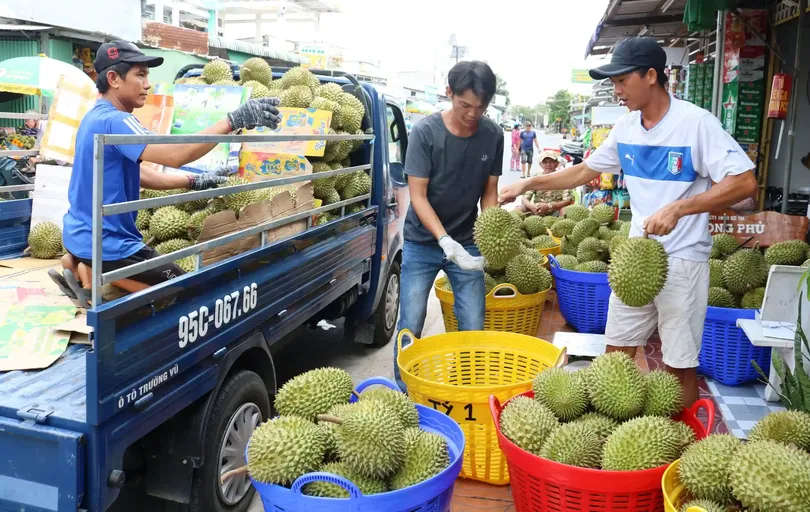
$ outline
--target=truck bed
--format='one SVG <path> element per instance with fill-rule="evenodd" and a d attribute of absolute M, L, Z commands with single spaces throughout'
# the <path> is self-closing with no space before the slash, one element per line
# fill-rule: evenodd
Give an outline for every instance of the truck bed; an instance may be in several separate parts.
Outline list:
<path fill-rule="evenodd" d="M 17 411 L 28 409 L 35 405 L 39 409 L 53 409 L 52 417 L 75 422 L 84 423 L 86 419 L 86 353 L 90 347 L 83 345 L 71 345 L 62 356 L 51 366 L 42 370 L 0 372 L 0 415 L 11 418 L 15 417 Z"/>

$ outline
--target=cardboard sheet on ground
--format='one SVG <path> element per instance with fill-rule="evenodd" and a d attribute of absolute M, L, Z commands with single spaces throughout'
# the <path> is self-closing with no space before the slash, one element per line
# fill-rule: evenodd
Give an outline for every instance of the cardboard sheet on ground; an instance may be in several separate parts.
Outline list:
<path fill-rule="evenodd" d="M 59 358 L 68 345 L 70 334 L 64 331 L 56 331 L 51 328 L 66 322 L 75 316 L 76 308 L 72 306 L 47 306 L 23 304 L 17 304 L 0 310 L 0 371 L 41 369 L 49 366 Z"/>

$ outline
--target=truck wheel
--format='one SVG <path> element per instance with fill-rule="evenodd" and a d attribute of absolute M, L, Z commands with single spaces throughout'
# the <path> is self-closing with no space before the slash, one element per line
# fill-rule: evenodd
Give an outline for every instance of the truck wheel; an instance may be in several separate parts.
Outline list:
<path fill-rule="evenodd" d="M 375 326 L 374 335 L 372 346 L 380 347 L 389 343 L 394 334 L 398 318 L 400 301 L 400 266 L 397 261 L 393 261 L 391 265 L 384 289 L 379 303 L 374 313 L 372 320 Z"/>
<path fill-rule="evenodd" d="M 217 394 L 205 431 L 205 457 L 203 467 L 197 470 L 194 477 L 190 509 L 195 512 L 245 512 L 249 507 L 255 492 L 247 476 L 232 477 L 224 484 L 220 483 L 220 477 L 223 473 L 242 466 L 246 463 L 244 453 L 249 439 L 255 429 L 270 417 L 271 409 L 268 391 L 263 381 L 256 373 L 249 371 L 241 371 L 228 378 Z"/>

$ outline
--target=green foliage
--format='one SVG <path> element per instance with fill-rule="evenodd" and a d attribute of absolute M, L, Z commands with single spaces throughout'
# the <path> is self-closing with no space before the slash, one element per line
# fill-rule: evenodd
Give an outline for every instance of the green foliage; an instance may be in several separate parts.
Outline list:
<path fill-rule="evenodd" d="M 570 122 L 570 102 L 572 98 L 572 94 L 566 90 L 562 89 L 557 91 L 554 95 L 547 100 L 546 105 L 548 109 L 550 123 L 554 123 L 557 119 L 561 119 L 563 126 L 568 126 Z"/>

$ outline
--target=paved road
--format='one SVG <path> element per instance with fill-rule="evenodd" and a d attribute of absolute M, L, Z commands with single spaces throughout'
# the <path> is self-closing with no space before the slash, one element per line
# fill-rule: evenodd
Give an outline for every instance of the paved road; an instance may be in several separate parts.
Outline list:
<path fill-rule="evenodd" d="M 393 341 L 383 348 L 370 348 L 344 338 L 343 320 L 334 322 L 335 328 L 325 330 L 318 328 L 302 328 L 296 335 L 284 340 L 285 347 L 274 359 L 279 386 L 291 377 L 315 367 L 334 366 L 346 369 L 352 376 L 356 383 L 373 376 L 382 376 L 393 378 Z M 431 294 L 428 306 L 428 313 L 423 334 L 427 336 L 444 332 L 440 306 L 434 294 Z M 500 183 L 501 187 L 520 180 L 520 173 L 509 171 L 510 152 L 505 150 L 503 166 L 504 170 Z M 540 148 L 559 147 L 560 136 L 542 134 L 538 133 Z M 248 512 L 262 512 L 262 507 L 257 497 Z M 511 143 L 511 135 L 507 133 L 505 148 L 509 148 Z M 539 169 L 539 163 L 535 162 L 533 170 Z"/>

